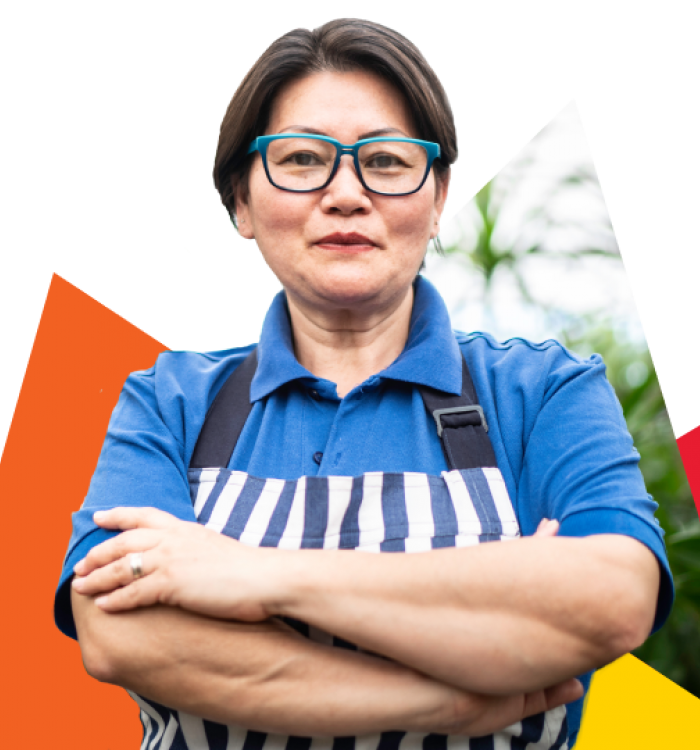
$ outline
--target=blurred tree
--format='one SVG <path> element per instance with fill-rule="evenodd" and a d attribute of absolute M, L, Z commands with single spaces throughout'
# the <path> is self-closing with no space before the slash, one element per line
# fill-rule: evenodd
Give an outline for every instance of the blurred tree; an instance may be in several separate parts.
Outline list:
<path fill-rule="evenodd" d="M 565 265 L 574 274 L 578 265 L 595 255 L 620 268 L 621 261 L 598 181 L 592 167 L 578 168 L 551 181 L 549 187 L 515 221 L 512 214 L 504 221 L 514 196 L 533 160 L 527 158 L 508 168 L 481 189 L 462 215 L 462 236 L 444 250 L 446 255 L 480 277 L 488 320 L 498 321 L 491 292 L 498 275 L 510 275 L 523 308 L 536 309 L 550 329 L 559 330 L 558 340 L 583 357 L 598 351 L 606 362 L 609 379 L 616 391 L 635 444 L 641 455 L 640 465 L 649 493 L 661 504 L 657 516 L 667 534 L 666 542 L 676 590 L 676 603 L 666 625 L 634 653 L 645 662 L 700 698 L 700 649 L 696 648 L 700 625 L 700 525 L 656 375 L 646 344 L 627 335 L 629 320 L 614 320 L 604 311 L 592 309 L 585 314 L 572 314 L 566 306 L 533 290 L 526 267 L 532 257 L 551 265 Z M 562 207 L 585 204 L 589 207 L 577 218 Z"/>
<path fill-rule="evenodd" d="M 556 262 L 580 259 L 587 256 L 600 256 L 619 259 L 619 251 L 604 204 L 598 181 L 592 167 L 583 166 L 554 180 L 544 195 L 539 197 L 537 205 L 526 208 L 519 222 L 520 228 L 504 229 L 500 222 L 516 191 L 523 186 L 531 160 L 525 159 L 509 167 L 507 172 L 486 184 L 476 195 L 471 205 L 471 220 L 476 226 L 476 235 L 469 252 L 465 254 L 460 243 L 446 248 L 447 254 L 459 254 L 482 273 L 486 289 L 490 288 L 496 271 L 506 267 L 517 276 L 525 300 L 535 302 L 518 265 L 532 255 L 544 256 Z M 579 209 L 584 196 L 588 203 L 596 206 L 595 214 L 584 220 L 563 208 L 574 189 Z M 562 236 L 566 236 L 565 247 L 557 246 Z"/>

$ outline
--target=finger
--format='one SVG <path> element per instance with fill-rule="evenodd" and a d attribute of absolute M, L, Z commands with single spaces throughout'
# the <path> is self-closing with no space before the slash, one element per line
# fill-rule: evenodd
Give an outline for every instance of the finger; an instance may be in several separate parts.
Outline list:
<path fill-rule="evenodd" d="M 148 553 L 130 553 L 124 557 L 110 564 L 95 570 L 87 576 L 75 576 L 72 583 L 74 589 L 79 593 L 88 596 L 94 596 L 111 592 L 119 588 L 133 584 L 137 580 L 150 574 L 156 567 L 150 562 Z M 136 579 L 132 565 L 133 557 L 136 554 L 141 554 L 141 575 Z"/>
<path fill-rule="evenodd" d="M 133 552 L 148 550 L 156 546 L 162 538 L 162 532 L 158 530 L 146 529 L 135 529 L 118 535 L 92 548 L 85 558 L 74 566 L 74 572 L 80 576 L 85 576 L 95 570 L 118 560 Z"/>
<path fill-rule="evenodd" d="M 583 686 L 578 680 L 572 678 L 545 690 L 532 691 L 532 693 L 507 696 L 480 696 L 473 694 L 465 694 L 467 713 L 464 723 L 459 723 L 449 728 L 448 734 L 462 734 L 480 736 L 498 731 L 518 721 L 575 700 L 583 695 Z"/>
<path fill-rule="evenodd" d="M 572 678 L 552 687 L 548 688 L 544 691 L 548 710 L 555 707 L 575 701 L 582 697 L 584 693 L 584 688 L 582 683 L 576 678 Z"/>
<path fill-rule="evenodd" d="M 156 508 L 118 507 L 103 511 L 96 511 L 93 515 L 93 521 L 102 528 L 125 530 L 140 528 L 167 529 L 180 522 L 176 517 Z"/>
<path fill-rule="evenodd" d="M 571 702 L 576 700 L 582 696 L 584 691 L 582 683 L 574 677 L 547 689 L 532 692 L 525 695 L 525 699 L 523 711 L 523 718 L 537 714 Z"/>
<path fill-rule="evenodd" d="M 559 530 L 559 522 L 554 519 L 549 519 L 543 518 L 533 536 L 540 537 L 552 537 L 556 536 Z"/>
<path fill-rule="evenodd" d="M 95 599 L 95 604 L 104 611 L 110 613 L 133 610 L 137 608 L 149 606 L 159 603 L 160 599 L 160 588 L 155 580 L 156 576 L 151 575 L 139 579 L 126 586 L 117 589 Z"/>

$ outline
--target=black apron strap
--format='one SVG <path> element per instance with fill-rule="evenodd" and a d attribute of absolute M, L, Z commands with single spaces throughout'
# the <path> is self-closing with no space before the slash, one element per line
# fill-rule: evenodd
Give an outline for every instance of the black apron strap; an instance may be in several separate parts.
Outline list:
<path fill-rule="evenodd" d="M 451 395 L 423 386 L 418 386 L 426 409 L 435 422 L 438 434 L 449 469 L 467 469 L 497 466 L 493 449 L 488 434 L 488 425 L 482 408 L 479 404 L 466 361 L 462 357 L 462 392 L 460 396 Z"/>
<path fill-rule="evenodd" d="M 196 443 L 190 463 L 190 469 L 206 468 L 227 467 L 245 423 L 252 409 L 250 398 L 250 386 L 257 367 L 257 356 L 255 348 L 229 377 L 220 390 L 208 410 L 203 426 Z"/>
<path fill-rule="evenodd" d="M 462 359 L 462 395 L 455 396 L 423 386 L 418 386 L 426 409 L 435 422 L 449 470 L 489 467 L 496 467 L 495 455 L 488 434 L 488 427 L 482 408 L 479 404 L 466 361 Z M 250 386 L 257 367 L 257 350 L 253 350 L 239 367 L 235 370 L 222 387 L 210 407 L 190 461 L 190 468 L 226 468 L 252 407 L 250 400 Z"/>

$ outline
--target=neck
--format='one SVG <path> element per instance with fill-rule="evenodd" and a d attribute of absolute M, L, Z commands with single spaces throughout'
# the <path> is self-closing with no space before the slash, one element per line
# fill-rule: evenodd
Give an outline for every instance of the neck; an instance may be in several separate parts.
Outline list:
<path fill-rule="evenodd" d="M 389 366 L 403 350 L 408 336 L 413 300 L 412 284 L 403 295 L 378 309 L 358 311 L 347 309 L 330 311 L 309 307 L 288 292 L 287 297 L 292 326 L 295 354 L 300 364 L 316 376 L 336 383 L 338 395 L 341 399 L 355 387 L 373 375 Z"/>

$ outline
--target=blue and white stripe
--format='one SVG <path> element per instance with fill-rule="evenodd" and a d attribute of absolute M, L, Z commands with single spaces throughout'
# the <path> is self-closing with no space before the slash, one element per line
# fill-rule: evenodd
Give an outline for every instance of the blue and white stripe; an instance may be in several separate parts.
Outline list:
<path fill-rule="evenodd" d="M 446 547 L 464 547 L 492 541 L 516 539 L 521 533 L 503 478 L 498 468 L 482 468 L 442 473 L 440 477 L 413 472 L 395 473 L 371 472 L 358 477 L 303 477 L 293 481 L 257 478 L 242 472 L 219 469 L 198 469 L 189 471 L 192 502 L 198 522 L 250 546 L 276 546 L 287 549 L 349 549 L 372 552 L 417 552 Z M 167 708 L 131 693 L 140 708 L 144 731 L 143 750 L 568 750 L 566 712 L 563 706 L 519 722 L 494 735 L 479 738 L 395 732 L 352 738 L 318 739 L 268 735 L 231 725 L 224 726 Z M 345 648 L 357 647 L 305 623 L 288 621 L 297 631 L 317 642 Z"/>

